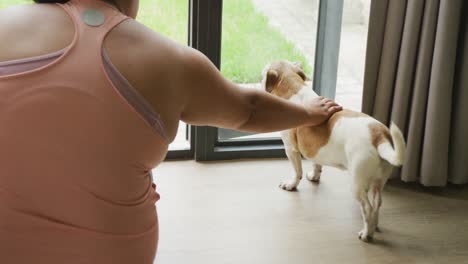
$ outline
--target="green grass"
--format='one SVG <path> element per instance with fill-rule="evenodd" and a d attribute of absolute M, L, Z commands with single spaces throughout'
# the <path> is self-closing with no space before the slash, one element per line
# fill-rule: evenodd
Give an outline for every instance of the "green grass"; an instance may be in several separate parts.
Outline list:
<path fill-rule="evenodd" d="M 301 61 L 309 74 L 311 70 L 304 55 L 276 29 L 269 25 L 268 18 L 256 10 L 251 0 L 224 0 L 222 43 L 222 58 L 221 70 L 224 76 L 237 83 L 253 83 L 261 80 L 261 72 L 265 65 L 272 61 L 286 59 L 292 61 Z M 187 44 L 188 26 L 188 0 L 140 0 L 140 11 L 137 20 L 160 33 L 183 44 Z M 18 4 L 31 3 L 33 0 L 0 0 L 0 8 Z"/>
<path fill-rule="evenodd" d="M 0 9 L 8 7 L 12 5 L 23 4 L 27 3 L 31 3 L 33 1 L 23 0 L 0 0 Z"/>
<path fill-rule="evenodd" d="M 261 80 L 261 73 L 266 64 L 272 61 L 286 59 L 292 61 L 300 61 L 303 65 L 308 65 L 307 61 L 303 54 L 295 48 L 294 44 L 286 40 L 280 32 L 268 24 L 268 18 L 256 10 L 251 0 L 227 0 L 223 2 L 224 9 L 223 18 L 222 62 L 221 69 L 224 75 L 233 80 L 240 83 L 246 83 L 257 82 Z M 306 66 L 306 72 L 310 73 L 310 68 Z"/>
<path fill-rule="evenodd" d="M 188 41 L 188 0 L 140 0 L 140 8 L 137 20 L 142 23 L 165 36 L 177 41 L 182 44 L 186 45 Z"/>

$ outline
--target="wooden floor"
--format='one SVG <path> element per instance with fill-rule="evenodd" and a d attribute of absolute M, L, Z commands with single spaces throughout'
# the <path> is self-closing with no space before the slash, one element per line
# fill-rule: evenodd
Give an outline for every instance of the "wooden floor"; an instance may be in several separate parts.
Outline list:
<path fill-rule="evenodd" d="M 428 190 L 414 184 L 410 185 L 393 182 L 386 186 L 384 194 L 380 220 L 382 233 L 377 233 L 372 244 L 359 241 L 357 234 L 362 227 L 362 223 L 359 208 L 351 192 L 351 178 L 344 172 L 330 168 L 324 168 L 321 184 L 316 185 L 303 179 L 297 192 L 288 192 L 278 189 L 280 178 L 292 174 L 292 168 L 286 160 L 256 161 L 258 160 L 200 164 L 193 161 L 166 162 L 155 170 L 155 179 L 162 199 L 157 203 L 160 222 L 160 242 L 156 264 L 266 264 L 357 263 L 458 263 L 468 263 L 468 187 L 452 187 L 442 190 Z M 311 164 L 304 167 L 309 169 Z"/>

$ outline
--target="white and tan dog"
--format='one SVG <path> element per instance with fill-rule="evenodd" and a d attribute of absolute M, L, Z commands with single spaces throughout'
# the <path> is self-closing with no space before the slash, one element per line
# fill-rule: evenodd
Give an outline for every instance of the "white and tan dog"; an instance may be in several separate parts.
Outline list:
<path fill-rule="evenodd" d="M 377 229 L 379 209 L 382 203 L 381 192 L 392 171 L 394 166 L 401 166 L 404 160 L 405 142 L 401 132 L 393 122 L 389 129 L 380 122 L 365 114 L 348 110 L 344 110 L 335 114 L 326 122 L 317 126 L 301 127 L 281 132 L 281 136 L 289 159 L 294 166 L 295 174 L 292 178 L 279 184 L 282 189 L 290 191 L 297 187 L 302 177 L 302 156 L 314 162 L 314 170 L 306 174 L 308 179 L 317 183 L 320 179 L 322 166 L 331 166 L 348 170 L 353 177 L 354 182 L 355 196 L 360 203 L 364 227 L 359 233 L 359 238 L 364 241 L 369 241 Z M 262 88 L 272 94 L 297 103 L 302 103 L 306 100 L 318 96 L 311 88 L 305 85 L 307 78 L 299 64 L 285 61 L 279 61 L 266 66 L 263 73 Z"/>

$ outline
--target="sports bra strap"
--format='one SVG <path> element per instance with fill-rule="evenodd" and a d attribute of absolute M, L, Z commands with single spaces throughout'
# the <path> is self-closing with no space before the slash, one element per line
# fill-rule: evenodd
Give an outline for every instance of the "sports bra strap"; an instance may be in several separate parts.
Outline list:
<path fill-rule="evenodd" d="M 60 6 L 67 12 L 73 21 L 77 35 L 76 40 L 78 45 L 81 41 L 90 51 L 94 48 L 98 49 L 98 53 L 102 47 L 102 43 L 107 35 L 112 29 L 123 21 L 130 18 L 123 14 L 115 7 L 101 0 L 71 0 L 64 4 L 57 4 Z"/>

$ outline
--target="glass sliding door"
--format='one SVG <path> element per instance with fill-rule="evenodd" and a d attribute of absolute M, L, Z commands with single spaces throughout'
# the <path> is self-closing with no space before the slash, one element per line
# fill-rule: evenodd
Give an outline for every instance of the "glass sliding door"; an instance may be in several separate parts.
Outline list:
<path fill-rule="evenodd" d="M 337 78 L 336 100 L 345 107 L 352 110 L 361 111 L 365 62 L 368 27 L 371 0 L 354 0 L 352 1 L 345 1 L 343 11 L 341 42 L 345 44 L 340 46 L 339 59 Z"/>

